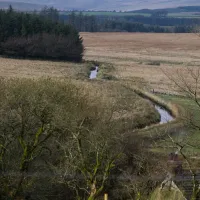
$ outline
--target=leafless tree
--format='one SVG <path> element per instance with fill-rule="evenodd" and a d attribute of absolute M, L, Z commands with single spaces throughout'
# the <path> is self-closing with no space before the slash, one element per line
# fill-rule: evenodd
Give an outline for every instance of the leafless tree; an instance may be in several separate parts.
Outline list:
<path fill-rule="evenodd" d="M 200 148 L 200 144 L 198 140 L 194 140 L 192 139 L 194 130 L 199 132 L 200 128 L 200 121 L 194 116 L 193 111 L 188 110 L 188 111 L 183 114 L 182 118 L 185 123 L 185 127 L 188 128 L 189 133 L 186 135 L 180 140 L 174 137 L 169 134 L 167 134 L 168 139 L 170 140 L 173 145 L 173 146 L 181 156 L 188 169 L 189 172 L 192 178 L 192 189 L 191 200 L 197 200 L 199 195 L 200 195 L 200 181 L 198 178 L 199 170 L 197 166 L 195 166 L 195 162 L 196 163 L 194 159 L 192 159 L 192 155 L 189 153 L 188 148 L 192 149 L 195 151 L 199 149 Z M 165 72 L 164 72 L 167 76 L 174 84 L 176 88 L 181 94 L 183 99 L 190 100 L 191 102 L 195 107 L 196 117 L 200 111 L 200 72 L 199 68 L 195 67 L 192 68 L 188 67 L 181 70 L 177 70 L 175 74 L 173 75 L 169 73 Z"/>
<path fill-rule="evenodd" d="M 57 166 L 53 167 L 57 173 L 61 175 L 57 181 L 62 184 L 74 191 L 76 195 L 76 199 L 82 199 L 93 200 L 100 196 L 105 189 L 111 173 L 115 166 L 118 161 L 123 158 L 123 134 L 119 134 L 118 130 L 116 130 L 116 125 L 109 116 L 113 116 L 111 112 L 110 115 L 106 115 L 102 114 L 100 118 L 96 117 L 94 112 L 90 117 L 81 116 L 83 117 L 79 122 L 77 128 L 72 126 L 63 130 L 63 135 L 55 141 L 59 145 L 62 159 L 59 159 L 60 164 L 59 165 L 60 167 Z M 93 121 L 93 116 L 96 120 L 94 124 L 90 121 Z M 92 123 L 93 127 L 89 126 Z"/>

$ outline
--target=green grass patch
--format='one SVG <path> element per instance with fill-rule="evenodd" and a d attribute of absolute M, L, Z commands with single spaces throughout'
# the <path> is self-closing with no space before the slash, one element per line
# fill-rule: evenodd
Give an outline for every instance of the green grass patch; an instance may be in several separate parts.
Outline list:
<path fill-rule="evenodd" d="M 177 96 L 167 95 L 162 95 L 164 94 L 158 96 L 169 102 L 172 102 L 176 104 L 181 106 L 184 110 L 184 114 L 183 112 L 182 117 L 184 119 L 191 118 L 197 124 L 199 124 L 200 122 L 200 109 L 197 105 L 194 100 L 191 99 L 186 97 Z"/>
<path fill-rule="evenodd" d="M 144 91 L 138 88 L 135 88 L 134 91 L 140 96 L 146 99 L 148 99 L 154 103 L 159 105 L 166 109 L 170 114 L 176 118 L 179 117 L 179 111 L 175 104 L 173 104 L 170 102 L 169 101 L 167 102 L 162 98 L 159 97 L 154 95 L 154 94 Z"/>
<path fill-rule="evenodd" d="M 181 117 L 184 123 L 186 125 L 181 128 L 176 130 L 178 132 L 173 137 L 175 140 L 180 142 L 190 144 L 186 147 L 185 148 L 185 152 L 190 155 L 200 154 L 200 148 L 194 148 L 191 146 L 198 146 L 200 139 L 200 130 L 196 129 L 193 128 L 195 127 L 189 126 L 191 124 L 185 123 L 189 120 L 187 119 L 192 119 L 193 122 L 198 125 L 200 124 L 200 109 L 195 102 L 191 99 L 186 97 L 168 95 L 160 94 L 158 96 L 168 102 L 171 102 L 179 106 L 185 111 L 180 113 L 180 119 Z M 171 150 L 169 149 L 173 150 L 174 148 L 171 141 L 167 140 L 168 141 L 159 142 L 158 146 L 152 149 L 152 151 L 163 152 L 163 149 L 165 149 L 165 152 Z"/>
<path fill-rule="evenodd" d="M 169 13 L 168 16 L 170 17 L 185 18 L 199 18 L 200 16 L 200 14 L 197 15 L 196 12 L 182 12 L 178 13 Z"/>
<path fill-rule="evenodd" d="M 121 17 L 128 16 L 136 16 L 140 15 L 146 17 L 150 17 L 151 15 L 152 14 L 146 13 L 142 13 L 138 12 L 140 13 L 134 12 L 118 12 L 112 11 L 108 12 L 104 11 L 83 11 L 82 13 L 83 15 L 92 16 L 117 16 Z M 196 12 L 181 12 L 176 13 L 170 13 L 169 12 L 168 17 L 187 18 L 199 18 L 200 16 L 200 15 L 197 15 Z M 66 12 L 60 12 L 60 14 L 68 15 L 71 14 L 71 10 L 70 12 L 64 11 Z M 76 12 L 75 13 L 75 14 L 79 14 L 80 12 L 78 11 Z"/>
<path fill-rule="evenodd" d="M 150 14 L 144 13 L 139 13 L 123 12 L 116 12 L 112 11 L 114 12 L 110 11 L 112 12 L 100 11 L 83 11 L 82 13 L 83 15 L 92 16 L 122 16 L 120 17 L 129 16 L 135 16 L 139 15 L 146 16 L 146 17 L 150 16 Z M 63 14 L 68 15 L 72 13 L 70 12 L 61 12 L 61 14 Z M 75 14 L 79 14 L 81 12 L 75 12 Z"/>
<path fill-rule="evenodd" d="M 111 16 L 115 17 L 115 16 L 119 17 L 132 16 L 138 16 L 138 15 L 146 17 L 150 17 L 151 15 L 150 13 L 130 12 L 124 12 L 106 11 L 83 11 L 82 13 L 83 15 L 92 16 Z M 176 13 L 169 13 L 167 17 L 184 18 L 198 18 L 200 17 L 200 13 L 199 15 L 195 12 L 178 12 Z M 71 13 L 71 11 L 63 11 L 65 12 L 60 12 L 60 14 L 66 15 L 70 15 Z M 77 15 L 81 12 L 78 11 L 74 13 Z"/>

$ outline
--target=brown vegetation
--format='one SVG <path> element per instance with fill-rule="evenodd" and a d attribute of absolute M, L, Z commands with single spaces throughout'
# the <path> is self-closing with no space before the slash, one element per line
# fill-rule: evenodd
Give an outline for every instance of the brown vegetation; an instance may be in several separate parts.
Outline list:
<path fill-rule="evenodd" d="M 150 103 L 136 94 L 134 88 L 138 86 L 141 90 L 145 89 L 173 93 L 172 83 L 163 72 L 175 73 L 179 70 L 186 71 L 188 66 L 198 67 L 200 63 L 199 49 L 200 45 L 195 35 L 185 34 L 139 34 L 117 33 L 82 33 L 86 48 L 85 59 L 105 62 L 100 68 L 99 77 L 110 80 L 88 80 L 88 71 L 93 64 L 88 62 L 77 64 L 65 62 L 57 62 L 0 58 L 0 76 L 2 77 L 0 87 L 1 96 L 0 101 L 1 105 L 0 112 L 1 121 L 0 154 L 0 166 L 5 172 L 5 177 L 0 182 L 4 196 L 9 196 L 13 199 L 26 196 L 31 190 L 31 196 L 41 193 L 40 197 L 46 195 L 55 195 L 58 191 L 60 195 L 57 199 L 76 197 L 80 199 L 83 195 L 85 199 L 95 199 L 108 189 L 112 199 L 119 199 L 121 193 L 125 199 L 147 199 L 158 182 L 162 181 L 165 162 L 163 162 L 163 154 L 155 154 L 149 151 L 152 144 L 158 142 L 155 138 L 162 131 L 162 136 L 172 132 L 163 125 L 160 130 L 157 126 L 143 130 L 144 134 L 136 130 L 159 121 L 158 114 Z M 171 110 L 174 115 L 178 117 L 177 108 L 165 103 L 146 93 L 149 98 L 164 105 Z M 15 178 L 10 171 L 17 172 Z M 39 77 L 52 77 L 43 80 Z M 51 176 L 43 177 L 44 173 Z M 20 79 L 11 79 L 16 76 Z M 164 157 L 168 157 L 166 151 Z M 174 132 L 180 131 L 175 128 Z M 71 179 L 72 175 L 77 178 Z M 139 136 L 144 135 L 145 139 Z"/>
<path fill-rule="evenodd" d="M 174 74 L 179 70 L 187 72 L 187 67 L 199 68 L 200 64 L 200 44 L 198 36 L 194 34 L 167 34 L 145 33 L 82 33 L 81 35 L 84 40 L 84 45 L 86 48 L 84 60 L 95 60 L 110 63 L 112 63 L 111 69 L 108 74 L 108 77 L 114 77 L 123 80 L 138 80 L 135 82 L 139 82 L 149 86 L 148 90 L 153 89 L 158 92 L 174 93 L 173 83 L 169 80 L 163 72 L 164 71 Z M 63 62 L 35 61 L 0 58 L 0 76 L 7 77 L 13 76 L 22 77 L 36 77 L 40 76 L 63 77 L 67 77 L 76 78 L 81 76 L 85 73 L 86 78 L 88 69 L 87 64 L 74 64 Z"/>
<path fill-rule="evenodd" d="M 16 59 L 4 58 L 0 58 L 0 76 L 5 78 L 8 77 L 15 77 L 22 78 L 20 77 L 32 78 L 47 77 L 51 77 L 66 78 L 64 77 L 70 78 L 77 77 L 81 74 L 85 74 L 83 75 L 86 76 L 87 64 L 82 64 L 66 62 L 58 62 L 48 61 L 30 60 Z"/>
<path fill-rule="evenodd" d="M 143 150 L 144 144 L 137 139 L 133 140 L 129 140 L 128 136 L 125 134 L 126 130 L 133 129 L 142 123 L 144 127 L 148 119 L 153 120 L 155 113 L 153 108 L 134 93 L 131 93 L 122 86 L 110 83 L 110 88 L 103 83 L 98 87 L 87 82 L 71 81 L 67 80 L 39 79 L 34 80 L 21 78 L 19 79 L 0 79 L 0 90 L 1 94 L 0 103 L 0 169 L 2 173 L 0 184 L 0 191 L 1 199 L 23 199 L 28 198 L 41 199 L 46 195 L 45 199 L 50 199 L 50 197 L 56 194 L 56 199 L 64 199 L 67 195 L 71 200 L 72 198 L 93 200 L 102 195 L 106 188 L 112 187 L 112 191 L 120 185 L 120 189 L 123 193 L 125 189 L 119 178 L 120 175 L 125 176 L 138 176 L 139 179 L 142 175 L 151 177 L 150 171 L 155 169 L 153 162 L 157 162 L 156 156 L 152 162 L 147 158 L 152 154 Z M 139 190 L 140 193 L 146 192 L 147 188 L 138 188 L 136 182 L 134 182 L 136 188 L 130 192 L 133 198 Z M 129 185 L 130 181 L 126 178 L 126 184 Z M 113 199 L 118 197 L 113 192 Z M 106 86 L 105 94 L 101 92 Z M 128 120 L 124 113 L 130 115 Z M 153 189 L 148 187 L 149 192 Z"/>
<path fill-rule="evenodd" d="M 174 74 L 178 68 L 180 70 L 185 70 L 186 68 L 191 66 L 195 68 L 200 66 L 200 43 L 199 38 L 194 34 L 167 34 L 145 33 L 82 33 L 81 35 L 84 40 L 84 44 L 86 48 L 85 59 L 95 60 L 113 63 L 115 70 L 112 74 L 120 79 L 131 80 L 136 77 L 141 79 L 141 82 L 147 82 L 152 89 L 161 92 L 173 93 L 174 91 L 171 87 L 173 85 L 164 74 L 162 70 L 166 70 Z"/>

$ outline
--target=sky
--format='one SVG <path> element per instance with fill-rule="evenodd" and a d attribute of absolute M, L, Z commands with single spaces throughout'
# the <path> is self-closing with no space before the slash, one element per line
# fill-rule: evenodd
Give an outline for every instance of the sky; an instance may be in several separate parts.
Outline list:
<path fill-rule="evenodd" d="M 1 1 L 7 1 L 20 2 L 42 4 L 47 4 L 47 5 L 56 7 L 60 9 L 74 9 L 95 10 L 122 10 L 122 11 L 143 9 L 146 8 L 150 9 L 161 8 L 175 7 L 182 6 L 186 6 L 199 5 L 200 7 L 200 0 L 0 0 Z"/>

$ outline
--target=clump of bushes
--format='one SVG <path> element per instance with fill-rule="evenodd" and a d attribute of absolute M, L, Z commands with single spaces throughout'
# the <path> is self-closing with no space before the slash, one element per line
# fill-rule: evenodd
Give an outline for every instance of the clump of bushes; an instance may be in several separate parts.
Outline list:
<path fill-rule="evenodd" d="M 49 59 L 63 60 L 72 61 L 81 61 L 82 57 L 82 53 L 83 49 L 81 45 L 77 45 L 78 40 L 72 36 L 67 37 L 59 35 L 43 33 L 44 34 L 37 34 L 32 36 L 24 37 L 12 37 L 7 40 L 3 43 L 1 45 L 1 53 L 4 55 L 15 57 L 30 58 Z"/>
<path fill-rule="evenodd" d="M 138 184 L 132 181 L 138 179 L 129 180 L 125 179 L 130 172 L 130 176 L 145 176 L 148 168 L 151 164 L 148 160 L 149 156 L 145 153 L 145 148 L 139 145 L 144 143 L 137 141 L 134 134 L 126 135 L 123 128 L 127 122 L 117 121 L 113 114 L 117 108 L 102 97 L 83 86 L 83 82 L 79 83 L 65 80 L 61 81 L 49 79 L 29 80 L 31 79 L 10 79 L 8 80 L 0 79 L 0 176 L 0 199 L 5 200 L 9 199 L 13 200 L 20 199 L 40 199 L 49 200 L 53 198 L 59 200 L 66 199 L 96 199 L 103 198 L 103 193 L 109 190 L 110 198 L 117 200 L 122 196 L 116 196 L 114 190 L 119 190 L 125 196 L 130 196 L 127 191 L 127 187 L 131 189 L 133 184 L 137 188 L 131 191 L 133 198 L 137 193 Z"/>
<path fill-rule="evenodd" d="M 91 96 L 88 89 L 76 83 L 65 81 L 57 81 L 49 79 L 39 80 L 18 79 L 10 80 L 6 80 L 0 79 L 0 90 L 1 94 L 0 101 L 0 192 L 0 199 L 24 199 L 28 196 L 32 199 L 49 199 L 58 192 L 60 195 L 55 199 L 65 199 L 63 198 L 73 199 L 77 198 L 82 199 L 97 198 L 104 190 L 107 186 L 107 180 L 115 166 L 116 161 L 119 161 L 119 155 L 122 149 L 120 146 L 121 137 L 116 126 L 112 121 L 110 117 L 112 113 L 106 104 L 101 102 L 101 98 L 97 97 Z M 95 185 L 95 191 L 92 190 Z M 85 190 L 80 189 L 85 187 Z"/>
<path fill-rule="evenodd" d="M 161 65 L 160 61 L 152 61 L 148 63 L 148 65 L 152 65 L 159 66 Z"/>

